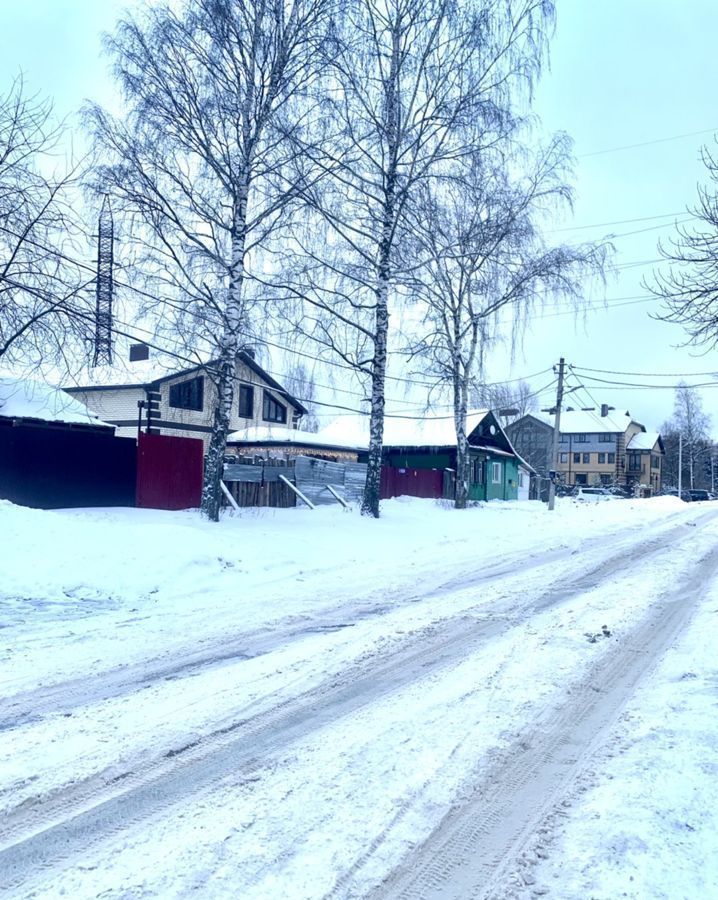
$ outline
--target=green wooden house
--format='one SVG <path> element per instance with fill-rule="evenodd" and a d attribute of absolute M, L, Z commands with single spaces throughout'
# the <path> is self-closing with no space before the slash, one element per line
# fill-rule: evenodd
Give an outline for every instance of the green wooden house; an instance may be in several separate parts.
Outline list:
<path fill-rule="evenodd" d="M 384 470 L 382 495 L 387 497 L 405 494 L 416 496 L 453 498 L 456 473 L 456 439 L 453 418 L 428 416 L 419 421 L 396 418 L 386 420 L 384 439 Z M 494 413 L 488 410 L 471 411 L 467 418 L 467 430 L 469 438 L 469 498 L 474 501 L 487 500 L 514 500 L 518 498 L 519 486 L 519 468 L 526 465 L 516 453 Z"/>

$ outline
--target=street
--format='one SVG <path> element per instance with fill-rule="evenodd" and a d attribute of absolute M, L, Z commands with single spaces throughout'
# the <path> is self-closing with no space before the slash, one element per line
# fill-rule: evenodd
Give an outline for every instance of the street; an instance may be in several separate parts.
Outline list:
<path fill-rule="evenodd" d="M 534 883 L 523 854 L 536 840 L 546 816 L 575 794 L 577 782 L 607 741 L 624 707 L 690 621 L 716 579 L 718 514 L 709 504 L 685 505 L 673 502 L 660 519 L 632 521 L 626 505 L 624 526 L 547 549 L 517 567 L 510 558 L 463 558 L 452 572 L 427 560 L 421 580 L 397 579 L 389 592 L 337 598 L 303 618 L 291 614 L 272 624 L 229 633 L 179 650 L 80 674 L 4 693 L 0 706 L 0 756 L 8 765 L 0 796 L 4 811 L 0 865 L 8 897 L 174 896 L 452 898 L 501 896 Z M 326 579 L 326 571 L 309 583 L 314 592 Z"/>

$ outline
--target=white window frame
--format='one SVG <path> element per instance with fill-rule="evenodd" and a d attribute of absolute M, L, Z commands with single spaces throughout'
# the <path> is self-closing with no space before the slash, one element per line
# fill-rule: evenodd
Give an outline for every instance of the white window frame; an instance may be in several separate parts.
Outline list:
<path fill-rule="evenodd" d="M 492 484 L 501 484 L 503 479 L 502 476 L 502 462 L 492 461 Z"/>

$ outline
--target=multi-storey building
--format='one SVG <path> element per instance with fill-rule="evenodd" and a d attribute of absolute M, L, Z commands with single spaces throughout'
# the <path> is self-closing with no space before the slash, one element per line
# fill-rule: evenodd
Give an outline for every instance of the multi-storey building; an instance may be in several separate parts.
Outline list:
<path fill-rule="evenodd" d="M 639 485 L 654 494 L 660 490 L 664 452 L 663 441 L 657 432 L 649 432 L 627 412 L 620 413 L 605 405 L 600 410 L 588 409 L 576 410 L 569 408 L 561 415 L 558 456 L 555 466 L 560 481 L 567 486 L 580 485 L 614 485 L 629 488 Z M 554 468 L 551 456 L 551 439 L 553 431 L 553 418 L 543 420 L 533 415 L 528 415 L 507 426 L 506 431 L 518 453 L 542 474 Z"/>
<path fill-rule="evenodd" d="M 211 376 L 212 363 L 182 368 L 167 368 L 168 360 L 152 359 L 147 345 L 133 345 L 128 359 L 112 367 L 94 369 L 79 379 L 77 384 L 64 387 L 65 392 L 81 401 L 104 421 L 115 426 L 117 436 L 135 436 L 140 428 L 155 433 L 202 439 L 207 446 L 210 437 L 216 400 L 216 388 Z M 229 428 L 233 431 L 270 424 L 295 427 L 307 409 L 258 364 L 252 351 L 244 350 L 237 354 L 234 399 Z"/>

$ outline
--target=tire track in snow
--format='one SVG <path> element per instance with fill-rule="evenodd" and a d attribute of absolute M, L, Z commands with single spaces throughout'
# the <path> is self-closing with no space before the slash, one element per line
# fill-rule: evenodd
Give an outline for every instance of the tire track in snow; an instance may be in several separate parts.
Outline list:
<path fill-rule="evenodd" d="M 499 897 L 530 886 L 533 877 L 520 858 L 521 851 L 533 837 L 545 816 L 562 802 L 601 745 L 637 687 L 687 625 L 707 585 L 718 576 L 718 554 L 714 548 L 699 561 L 689 579 L 661 598 L 651 611 L 613 651 L 597 661 L 571 693 L 571 697 L 553 718 L 535 723 L 530 730 L 520 735 L 500 763 L 485 775 L 470 798 L 448 814 L 423 845 L 407 857 L 401 867 L 371 896 L 377 900 L 462 900 Z"/>
<path fill-rule="evenodd" d="M 386 599 L 345 603 L 322 613 L 322 619 L 310 618 L 298 625 L 296 620 L 246 633 L 165 661 L 154 661 L 79 677 L 0 698 L 0 732 L 56 714 L 59 709 L 66 713 L 79 708 L 143 690 L 159 682 L 193 676 L 203 671 L 263 656 L 320 631 L 339 630 L 349 624 L 376 618 L 406 605 L 437 598 L 454 592 L 487 585 L 516 574 L 516 563 L 512 561 L 460 572 L 448 580 L 438 579 L 432 584 L 424 584 L 423 590 L 394 595 L 388 604 Z M 554 568 L 557 562 L 570 560 L 588 549 L 593 553 L 611 551 L 618 546 L 628 551 L 645 543 L 644 532 L 657 530 L 654 522 L 631 532 L 591 539 L 578 547 L 563 547 L 545 552 L 537 552 L 522 561 L 522 572 L 544 568 Z M 664 529 L 677 534 L 690 523 L 698 524 L 712 515 L 707 512 L 697 517 L 690 517 L 691 509 L 669 515 L 658 531 L 661 536 Z M 602 565 L 611 566 L 615 557 L 609 555 Z M 604 570 L 600 567 L 591 570 L 598 578 Z M 676 518 L 683 520 L 678 526 L 668 524 Z"/>
<path fill-rule="evenodd" d="M 109 784 L 96 777 L 37 804 L 26 804 L 4 818 L 0 866 L 11 888 L 21 886 L 36 871 L 67 863 L 77 851 L 157 815 L 178 802 L 216 786 L 239 771 L 246 776 L 258 770 L 273 753 L 325 726 L 421 679 L 456 664 L 458 658 L 474 653 L 482 644 L 526 621 L 532 611 L 563 603 L 568 598 L 588 589 L 681 540 L 692 538 L 696 532 L 682 524 L 663 531 L 660 536 L 638 547 L 631 545 L 593 569 L 557 582 L 534 597 L 524 598 L 522 607 L 528 616 L 507 618 L 499 612 L 490 616 L 472 616 L 465 613 L 411 637 L 383 659 L 368 659 L 350 668 L 333 683 L 288 700 L 268 711 L 236 722 L 207 737 L 169 751 L 162 760 L 117 776 Z M 717 514 L 711 511 L 694 520 L 696 524 L 712 520 Z"/>

